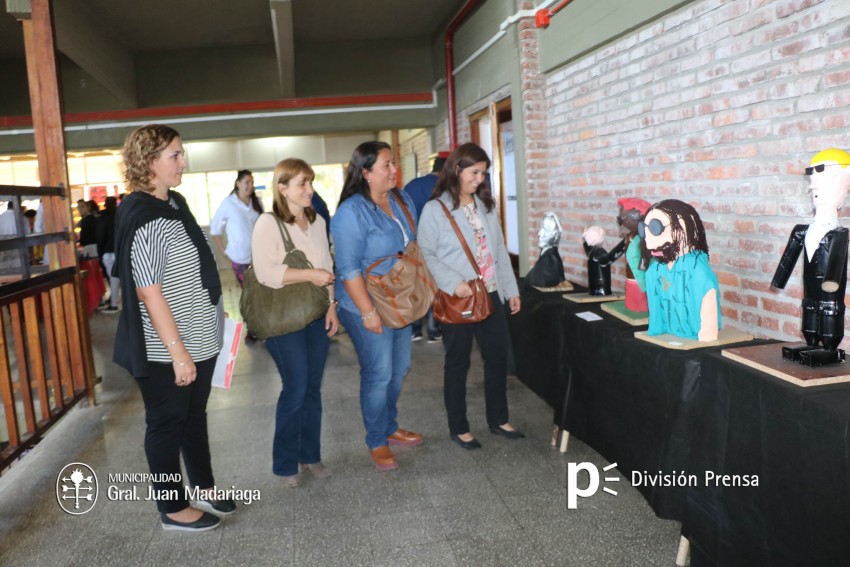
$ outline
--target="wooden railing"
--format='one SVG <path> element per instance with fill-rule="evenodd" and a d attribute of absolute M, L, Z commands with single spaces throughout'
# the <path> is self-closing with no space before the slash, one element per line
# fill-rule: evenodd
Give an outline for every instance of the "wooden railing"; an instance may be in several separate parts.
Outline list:
<path fill-rule="evenodd" d="M 86 399 L 94 405 L 93 376 L 94 372 L 88 323 L 81 293 L 81 275 L 77 266 L 60 268 L 50 271 L 45 267 L 34 270 L 29 261 L 28 247 L 73 242 L 72 231 L 26 235 L 23 223 L 19 221 L 17 235 L 0 239 L 0 253 L 19 252 L 20 263 L 17 268 L 5 268 L 0 277 L 0 321 L 0 398 L 2 402 L 2 418 L 0 422 L 0 472 L 41 438 L 45 431 L 76 403 Z M 64 199 L 64 189 L 56 187 L 16 187 L 0 185 L 0 195 L 11 196 L 20 219 L 21 196 Z M 45 271 L 34 276 L 33 271 Z"/>

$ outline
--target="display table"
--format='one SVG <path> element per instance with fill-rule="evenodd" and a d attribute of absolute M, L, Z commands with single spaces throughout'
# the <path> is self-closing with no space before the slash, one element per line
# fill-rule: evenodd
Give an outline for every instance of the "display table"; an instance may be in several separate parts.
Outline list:
<path fill-rule="evenodd" d="M 87 259 L 79 261 L 80 270 L 84 275 L 83 279 L 87 313 L 90 315 L 98 308 L 106 290 L 105 282 L 100 264 L 98 259 Z"/>
<path fill-rule="evenodd" d="M 719 474 L 758 475 L 759 487 L 719 487 L 702 484 L 687 490 L 687 516 L 682 531 L 691 541 L 691 565 L 848 565 L 850 561 L 850 395 L 850 383 L 803 388 L 712 353 L 704 359 L 695 419 L 698 449 L 692 452 L 690 467 L 694 470 L 710 470 Z"/>
<path fill-rule="evenodd" d="M 719 352 L 728 346 L 685 351 L 672 350 L 634 339 L 634 332 L 643 330 L 604 314 L 598 305 L 579 304 L 546 295 L 521 284 L 522 312 L 510 319 L 518 377 L 554 408 L 554 422 L 599 452 L 630 482 L 632 470 L 649 474 L 681 472 L 698 476 L 696 486 L 637 487 L 659 517 L 680 521 L 691 544 L 691 565 L 847 564 L 850 553 L 850 405 L 850 384 L 801 388 L 724 358 Z M 705 471 L 721 474 L 759 475 L 759 487 L 706 486 Z M 588 311 L 604 317 L 602 321 L 585 321 L 575 314 Z M 764 344 L 769 341 L 752 341 L 748 345 Z"/>

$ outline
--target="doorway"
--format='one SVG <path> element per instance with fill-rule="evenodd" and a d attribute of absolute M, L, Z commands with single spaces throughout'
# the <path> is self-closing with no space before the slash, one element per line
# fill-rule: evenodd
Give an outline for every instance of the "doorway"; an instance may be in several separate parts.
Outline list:
<path fill-rule="evenodd" d="M 497 205 L 504 238 L 515 276 L 519 277 L 519 224 L 517 203 L 514 134 L 512 120 L 511 97 L 490 103 L 488 107 L 470 116 L 470 129 L 472 141 L 483 148 L 491 157 L 492 165 L 490 175 L 491 188 Z"/>

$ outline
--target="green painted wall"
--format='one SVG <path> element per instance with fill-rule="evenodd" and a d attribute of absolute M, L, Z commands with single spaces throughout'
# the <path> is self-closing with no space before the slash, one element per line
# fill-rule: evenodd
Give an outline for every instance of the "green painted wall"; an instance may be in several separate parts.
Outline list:
<path fill-rule="evenodd" d="M 275 51 L 273 45 L 253 45 L 213 49 L 170 50 L 159 52 L 144 52 L 136 56 L 138 99 L 141 107 L 244 101 L 268 100 L 279 97 L 279 93 Z"/>
<path fill-rule="evenodd" d="M 455 75 L 456 87 L 456 109 L 463 109 L 506 85 L 519 80 L 517 73 L 517 66 L 513 63 L 518 57 L 514 33 L 508 33 L 474 61 Z M 454 62 L 456 67 L 462 64 L 467 58 L 499 32 L 499 25 L 515 12 L 513 0 L 489 0 L 473 13 L 455 34 Z"/>
<path fill-rule="evenodd" d="M 693 0 L 574 0 L 551 18 L 551 26 L 539 32 L 539 51 L 541 68 L 544 72 L 548 72 L 654 19 Z"/>
<path fill-rule="evenodd" d="M 298 97 L 304 97 L 421 92 L 430 90 L 437 80 L 431 55 L 429 39 L 425 38 L 417 39 L 413 38 L 390 46 L 385 42 L 372 41 L 315 43 L 296 45 L 295 73 Z"/>

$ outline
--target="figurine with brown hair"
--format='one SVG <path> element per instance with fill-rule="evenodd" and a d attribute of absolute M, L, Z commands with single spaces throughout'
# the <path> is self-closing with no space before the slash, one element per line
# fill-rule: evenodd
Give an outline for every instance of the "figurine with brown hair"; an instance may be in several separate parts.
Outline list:
<path fill-rule="evenodd" d="M 721 324 L 720 297 L 718 280 L 709 265 L 709 253 L 704 227 L 698 214 L 692 206 L 679 200 L 669 199 L 652 205 L 638 226 L 638 233 L 643 240 L 642 264 L 646 266 L 646 288 L 649 310 L 649 322 L 648 335 L 672 334 L 681 337 L 702 341 L 716 341 Z"/>

